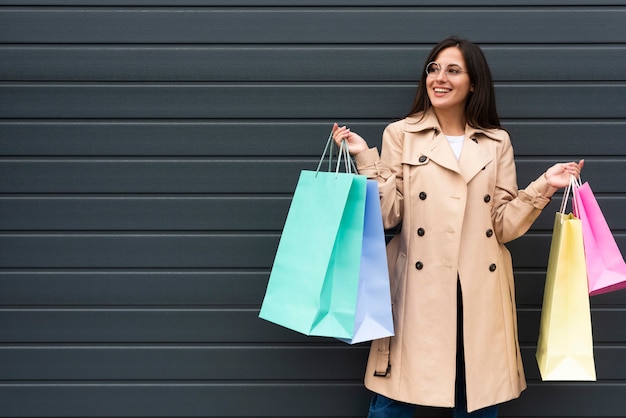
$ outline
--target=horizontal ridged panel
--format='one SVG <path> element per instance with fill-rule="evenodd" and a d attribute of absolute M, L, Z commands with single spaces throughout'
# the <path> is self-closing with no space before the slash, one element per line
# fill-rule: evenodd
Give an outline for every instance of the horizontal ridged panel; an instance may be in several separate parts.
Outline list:
<path fill-rule="evenodd" d="M 336 81 L 415 81 L 421 76 L 420 65 L 424 62 L 431 47 L 422 45 L 400 46 L 262 46 L 157 46 L 153 45 L 79 46 L 0 46 L 0 80 L 31 81 L 270 81 L 308 81 L 313 82 Z M 626 77 L 623 67 L 624 48 L 619 46 L 516 46 L 504 47 L 487 45 L 483 47 L 495 81 L 625 81 Z M 561 69 L 565 61 L 567 66 Z"/>
<path fill-rule="evenodd" d="M 362 379 L 364 366 L 367 359 L 367 347 L 363 345 L 356 347 L 340 346 L 338 341 L 336 346 L 327 345 L 306 345 L 290 347 L 272 346 L 142 346 L 67 346 L 34 348 L 30 346 L 0 347 L 0 366 L 8 380 L 208 380 L 279 380 L 286 379 L 309 380 L 335 380 Z M 281 358 L 281 367 L 276 367 L 275 357 Z M 71 362 L 75 367 L 70 370 L 65 366 Z M 321 362 L 326 367 L 318 367 Z"/>
<path fill-rule="evenodd" d="M 4 396 L 0 397 L 0 409 L 9 416 L 32 417 L 55 416 L 53 411 L 63 411 L 63 417 L 109 417 L 113 416 L 128 417 L 132 416 L 143 417 L 228 417 L 259 416 L 259 412 L 268 417 L 299 416 L 299 411 L 306 411 L 307 416 L 327 417 L 331 416 L 364 416 L 367 412 L 368 401 L 370 396 L 361 382 L 315 383 L 300 382 L 292 383 L 278 381 L 265 383 L 247 382 L 230 383 L 218 382 L 124 383 L 34 383 L 0 384 L 0 390 Z M 281 397 L 280 402 L 268 402 L 272 397 Z M 327 405 L 333 405 L 332 411 Z"/>
<path fill-rule="evenodd" d="M 29 84 L 4 84 L 0 85 L 0 118 L 253 118 L 394 118 L 404 114 L 411 104 L 416 85 L 404 84 L 327 84 L 311 85 L 280 83 L 276 84 L 148 84 Z M 626 83 L 607 83 L 547 84 L 501 84 L 496 87 L 500 117 L 507 118 L 622 118 L 626 112 Z M 343 100 L 330 100 L 340 96 Z"/>
<path fill-rule="evenodd" d="M 0 400 L 0 408 L 9 415 L 27 417 L 39 417 L 52 416 L 49 411 L 64 410 L 66 417 L 148 416 L 153 417 L 183 416 L 188 417 L 229 417 L 258 416 L 259 411 L 266 411 L 266 416 L 279 417 L 312 416 L 319 417 L 330 417 L 365 416 L 371 395 L 360 382 L 334 383 L 285 383 L 281 381 L 269 383 L 167 383 L 163 384 L 147 383 L 93 383 L 89 384 L 73 383 L 21 383 L 13 385 L 0 385 L 0 389 L 7 395 Z M 503 405 L 499 416 L 508 417 L 544 417 L 557 416 L 580 417 L 615 417 L 611 404 L 617 399 L 626 399 L 626 386 L 622 383 L 599 383 L 588 385 L 545 382 L 530 385 L 520 399 Z M 448 417 L 449 411 L 419 407 L 416 416 L 425 417 Z M 267 402 L 279 393 L 281 402 Z M 293 411 L 304 411 L 308 415 L 294 415 Z M 68 398 L 81 401 L 67 402 Z M 327 405 L 333 405 L 332 411 L 328 410 Z"/>
<path fill-rule="evenodd" d="M 223 307 L 247 306 L 260 307 L 265 293 L 269 270 L 248 271 L 192 270 L 71 270 L 49 271 L 0 270 L 0 307 L 67 306 L 114 306 L 139 307 L 143 306 L 184 307 L 206 306 Z M 515 268 L 516 298 L 519 308 L 541 308 L 546 275 L 545 269 L 528 270 Z M 590 297 L 592 308 L 612 308 L 626 305 L 626 292 L 613 292 Z M 515 265 L 520 255 L 514 254 Z"/>
<path fill-rule="evenodd" d="M 135 234 L 131 233 L 123 234 L 107 233 L 103 234 L 79 233 L 74 235 L 46 234 L 34 234 L 0 234 L 0 268 L 104 268 L 112 266 L 123 268 L 268 268 L 272 265 L 279 239 L 278 234 L 209 234 L 195 233 L 186 235 L 173 233 Z M 515 256 L 516 267 L 537 268 L 547 265 L 551 236 L 547 234 L 531 234 L 506 244 Z M 614 234 L 620 248 L 626 248 L 626 234 Z M 488 275 L 488 264 L 484 271 Z"/>
<path fill-rule="evenodd" d="M 302 156 L 320 156 L 334 120 L 318 121 L 309 119 L 294 121 L 257 121 L 243 120 L 231 121 L 129 120 L 97 121 L 93 120 L 77 121 L 0 120 L 0 156 L 212 156 L 268 156 L 279 157 Z M 619 120 L 503 120 L 503 125 L 510 133 L 516 156 L 546 156 L 546 147 L 563 156 L 625 156 L 626 121 Z M 338 119 L 339 123 L 346 124 L 365 138 L 371 146 L 380 146 L 382 132 L 391 119 L 378 121 L 348 120 Z"/>
<path fill-rule="evenodd" d="M 158 384 L 148 383 L 79 384 L 67 383 L 23 383 L 12 385 L 0 385 L 0 389 L 7 395 L 0 400 L 0 408 L 11 416 L 38 417 L 52 416 L 49 411 L 64 410 L 66 417 L 148 416 L 153 417 L 183 416 L 188 417 L 229 417 L 258 416 L 259 411 L 266 411 L 267 416 L 278 417 L 312 416 L 319 417 L 330 417 L 365 416 L 371 395 L 360 382 L 334 383 L 286 383 L 282 382 L 264 383 L 199 383 Z M 626 399 L 626 387 L 623 383 L 586 385 L 545 382 L 530 385 L 520 399 L 503 405 L 500 415 L 504 417 L 544 417 L 557 416 L 580 417 L 615 417 L 611 404 L 617 399 Z M 449 411 L 419 407 L 416 416 L 425 417 L 447 417 Z M 279 393 L 281 402 L 267 402 Z M 294 415 L 293 411 L 306 411 L 306 415 Z M 335 405 L 330 412 L 326 405 Z M 81 401 L 67 402 L 68 398 Z M 536 405 L 542 405 L 539 411 Z"/>
<path fill-rule="evenodd" d="M 143 233 L 119 235 L 106 233 L 101 235 L 86 234 L 72 235 L 39 234 L 19 235 L 0 235 L 0 267 L 17 268 L 51 268 L 76 267 L 103 268 L 114 266 L 120 268 L 267 268 L 272 264 L 279 238 L 276 234 L 242 234 L 236 235 L 191 233 L 187 235 L 167 233 L 148 235 Z"/>
<path fill-rule="evenodd" d="M 259 307 L 264 296 L 269 274 L 267 270 L 261 271 L 195 271 L 191 270 L 175 271 L 123 271 L 118 270 L 88 271 L 73 270 L 61 271 L 14 271 L 0 270 L 0 306 L 44 306 L 48 305 L 61 306 L 90 306 L 142 306 L 238 306 L 245 305 Z"/>
<path fill-rule="evenodd" d="M 471 8 L 391 8 L 303 9 L 294 7 L 261 10 L 244 8 L 178 8 L 174 14 L 169 9 L 95 8 L 66 9 L 44 8 L 14 8 L 0 9 L 0 43 L 129 43 L 203 43 L 396 43 L 419 42 L 434 44 L 445 34 L 461 33 L 475 42 L 493 42 L 493 35 L 497 33 L 499 43 L 604 43 L 623 42 L 623 23 L 626 19 L 626 7 L 565 8 Z M 559 23 L 559 30 L 555 30 L 555 18 Z M 603 30 L 579 30 L 595 27 Z"/>
<path fill-rule="evenodd" d="M 94 197 L 77 195 L 72 197 L 0 197 L 0 229 L 6 231 L 100 231 L 104 230 L 121 231 L 207 231 L 282 231 L 291 200 L 291 197 L 179 197 L 175 195 L 156 197 L 119 196 L 111 197 Z M 596 199 L 611 229 L 615 231 L 626 231 L 626 219 L 623 215 L 626 204 L 626 197 L 599 195 Z M 554 214 L 560 204 L 561 195 L 554 197 L 555 203 L 547 208 L 534 223 L 531 230 L 552 230 Z"/>
<path fill-rule="evenodd" d="M 240 231 L 253 230 L 276 231 L 282 229 L 290 202 L 290 197 L 179 197 L 175 196 L 145 197 L 122 196 L 116 197 L 77 197 L 54 198 L 48 197 L 6 198 L 0 197 L 0 229 L 5 231 L 16 230 L 146 230 L 165 230 L 188 231 L 198 230 L 229 231 Z"/>
<path fill-rule="evenodd" d="M 244 345 L 232 346 L 142 346 L 102 345 L 74 346 L 61 345 L 36 347 L 25 345 L 0 347 L 0 367 L 8 380 L 53 380 L 60 381 L 83 380 L 152 380 L 156 381 L 173 380 L 221 380 L 226 381 L 249 380 L 298 380 L 303 381 L 326 380 L 362 380 L 369 349 L 368 343 L 351 347 L 334 345 L 330 338 L 326 345 L 283 346 Z M 626 362 L 621 361 L 626 355 L 624 347 L 596 346 L 594 354 L 597 374 L 602 380 L 620 379 L 626 372 Z M 536 346 L 523 346 L 522 356 L 526 371 L 526 378 L 531 381 L 540 381 L 540 376 L 535 358 Z M 280 357 L 281 367 L 276 367 L 275 360 Z"/>
<path fill-rule="evenodd" d="M 109 160 L 95 159 L 90 161 L 80 160 L 71 161 L 37 160 L 24 161 L 8 160 L 0 162 L 0 192 L 7 193 L 230 193 L 293 193 L 301 169 L 315 169 L 317 164 L 311 160 L 302 161 L 278 160 L 273 161 L 212 159 L 208 160 L 171 160 L 167 161 L 143 160 Z"/>
<path fill-rule="evenodd" d="M 301 170 L 315 170 L 318 161 L 310 159 L 236 159 L 108 159 L 0 159 L 0 193 L 226 193 L 294 193 Z M 585 177 L 590 183 L 595 193 L 621 192 L 626 181 L 626 160 L 617 158 L 595 159 L 586 159 Z M 556 157 L 543 160 L 536 159 L 517 161 L 518 184 L 524 187 L 557 161 Z"/>
<path fill-rule="evenodd" d="M 172 0 L 54 0 L 45 3 L 49 6 L 156 6 L 172 6 Z M 527 6 L 531 5 L 550 6 L 564 5 L 569 6 L 598 6 L 597 1 L 589 0 L 473 0 L 470 5 L 475 6 Z M 176 2 L 177 7 L 190 6 L 262 6 L 266 7 L 293 6 L 293 0 L 180 0 Z M 380 0 L 299 0 L 297 6 L 323 6 L 346 7 L 380 6 Z M 419 2 L 421 6 L 468 6 L 468 0 L 423 0 Z M 33 5 L 37 6 L 41 5 L 42 0 L 0 0 L 0 5 L 21 6 Z M 415 0 L 389 0 L 384 3 L 385 6 L 415 6 Z M 602 0 L 602 5 L 624 5 L 624 0 Z"/>
<path fill-rule="evenodd" d="M 204 309 L 200 308 L 192 309 L 120 309 L 99 308 L 69 309 L 25 309 L 7 308 L 0 310 L 0 321 L 11 326 L 6 328 L 0 336 L 0 343 L 187 343 L 269 343 L 322 342 L 330 339 L 319 337 L 309 337 L 258 318 L 258 309 L 230 309 L 226 308 Z M 597 308 L 592 311 L 594 344 L 626 343 L 626 328 L 614 326 L 626 320 L 626 311 L 622 309 Z M 518 313 L 519 337 L 522 344 L 536 344 L 540 319 L 540 308 L 526 309 L 519 308 Z"/>
<path fill-rule="evenodd" d="M 533 417 L 610 417 L 615 416 L 617 410 L 621 404 L 621 400 L 626 398 L 626 386 L 622 381 L 609 383 L 577 382 L 551 382 L 531 383 L 526 391 L 524 391 L 519 399 L 503 404 L 499 411 L 499 416 L 506 417 L 518 417 L 522 418 Z"/>

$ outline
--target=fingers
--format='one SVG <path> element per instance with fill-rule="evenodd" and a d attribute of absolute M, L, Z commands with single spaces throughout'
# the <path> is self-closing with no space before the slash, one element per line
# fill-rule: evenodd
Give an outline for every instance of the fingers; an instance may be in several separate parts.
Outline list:
<path fill-rule="evenodd" d="M 566 173 L 570 175 L 575 175 L 573 176 L 578 177 L 579 171 L 578 165 L 575 163 L 569 162 L 571 163 L 567 163 L 561 164 L 561 166 L 562 172 Z"/>
<path fill-rule="evenodd" d="M 561 165 L 563 172 L 567 172 L 567 173 L 576 177 L 577 179 L 578 177 L 579 179 L 582 168 L 584 165 L 584 161 L 582 158 L 578 163 L 573 161 L 568 163 L 561 164 Z"/>
<path fill-rule="evenodd" d="M 551 187 L 558 188 L 568 186 L 570 177 L 573 176 L 578 179 L 580 179 L 581 170 L 584 165 L 584 160 L 580 160 L 578 163 L 574 161 L 562 163 L 558 163 L 548 169 L 545 173 L 545 177 Z"/>
<path fill-rule="evenodd" d="M 332 130 L 334 142 L 338 144 L 336 145 L 340 145 L 341 141 L 344 140 L 349 140 L 350 134 L 350 129 L 345 126 L 339 127 L 337 123 L 335 123 Z"/>
<path fill-rule="evenodd" d="M 584 162 L 583 160 L 579 160 L 581 161 L 577 163 L 576 162 L 572 162 L 568 164 L 569 169 L 572 173 L 577 175 L 580 174 L 582 167 L 583 164 L 584 166 Z"/>

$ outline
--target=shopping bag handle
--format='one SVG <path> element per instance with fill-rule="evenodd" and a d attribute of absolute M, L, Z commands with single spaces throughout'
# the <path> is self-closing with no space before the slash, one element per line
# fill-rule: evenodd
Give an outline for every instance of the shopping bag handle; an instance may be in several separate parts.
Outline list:
<path fill-rule="evenodd" d="M 344 161 L 344 168 L 345 172 L 350 174 L 357 173 L 356 167 L 350 155 L 348 143 L 343 139 L 341 143 L 335 168 L 335 174 L 338 175 L 341 166 L 342 158 Z M 323 152 L 316 170 L 316 177 L 319 172 L 326 156 L 328 154 L 329 165 L 328 166 L 328 172 L 331 172 L 332 168 L 333 152 L 333 143 L 332 130 L 328 138 Z"/>
<path fill-rule="evenodd" d="M 564 192 L 563 200 L 562 200 L 560 209 L 560 213 L 565 214 L 565 212 L 569 198 L 570 192 L 572 192 L 572 204 L 574 215 L 577 216 L 579 214 L 576 200 L 573 195 L 575 192 L 574 190 L 579 188 L 581 185 L 580 180 L 575 177 L 574 175 L 570 175 L 570 181 Z"/>

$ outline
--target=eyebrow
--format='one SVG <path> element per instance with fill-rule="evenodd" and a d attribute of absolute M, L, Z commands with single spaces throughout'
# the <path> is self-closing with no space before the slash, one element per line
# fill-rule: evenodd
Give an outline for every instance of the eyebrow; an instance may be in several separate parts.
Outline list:
<path fill-rule="evenodd" d="M 449 63 L 451 64 L 447 64 L 445 67 L 456 66 L 463 68 L 463 66 L 457 63 Z M 442 64 L 437 61 L 433 61 L 432 63 L 436 63 L 437 64 L 441 67 L 444 67 Z"/>

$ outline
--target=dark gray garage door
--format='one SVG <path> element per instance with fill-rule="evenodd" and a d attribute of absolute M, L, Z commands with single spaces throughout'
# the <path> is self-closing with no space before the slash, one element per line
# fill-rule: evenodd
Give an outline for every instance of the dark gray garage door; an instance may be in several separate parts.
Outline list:
<path fill-rule="evenodd" d="M 57 0 L 53 1 L 1 0 L 0 5 L 0 417 L 34 417 L 365 416 L 370 394 L 361 386 L 368 344 L 350 347 L 336 341 L 302 336 L 256 318 L 299 170 L 313 168 L 333 121 L 345 122 L 377 144 L 385 124 L 407 113 L 426 53 L 434 43 L 454 33 L 481 44 L 494 71 L 501 117 L 512 135 L 522 187 L 553 161 L 586 158 L 584 178 L 591 183 L 623 253 L 626 249 L 626 1 L 498 0 L 453 1 L 249 0 Z M 625 415 L 626 383 L 626 291 L 591 298 L 598 383 L 541 383 L 534 356 L 553 215 L 559 202 L 548 207 L 528 235 L 511 244 L 517 277 L 520 334 L 529 387 L 520 399 L 502 406 L 502 417 L 613 417 Z M 423 408 L 419 416 L 441 416 L 442 412 Z"/>

